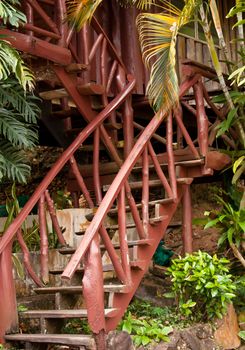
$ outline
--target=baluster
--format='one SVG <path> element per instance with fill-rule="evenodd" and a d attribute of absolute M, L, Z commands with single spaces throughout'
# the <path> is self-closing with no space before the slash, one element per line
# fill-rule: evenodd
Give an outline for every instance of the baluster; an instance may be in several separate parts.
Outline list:
<path fill-rule="evenodd" d="M 0 341 L 3 342 L 3 336 L 8 332 L 18 332 L 18 319 L 17 308 L 16 295 L 15 284 L 13 276 L 12 248 L 12 240 L 11 240 L 0 255 L 0 308 L 1 312 L 0 323 Z"/>
<path fill-rule="evenodd" d="M 118 195 L 118 216 L 119 234 L 120 250 L 121 254 L 122 266 L 125 273 L 126 278 L 126 282 L 128 285 L 131 284 L 131 273 L 129 259 L 129 253 L 127 241 L 127 231 L 126 222 L 125 201 L 125 190 L 124 185 Z"/>
<path fill-rule="evenodd" d="M 55 33 L 59 35 L 60 34 L 58 29 L 55 23 L 54 22 L 47 14 L 38 3 L 36 0 L 26 0 L 32 7 L 40 16 L 44 21 L 50 28 Z"/>
<path fill-rule="evenodd" d="M 79 186 L 90 208 L 94 208 L 94 204 L 92 200 L 89 192 L 86 186 L 82 176 L 79 170 L 76 160 L 75 160 L 74 156 L 72 156 L 69 161 L 70 161 L 71 169 L 74 175 L 75 176 Z"/>
<path fill-rule="evenodd" d="M 34 25 L 34 21 L 33 10 L 29 3 L 25 3 L 25 10 L 27 22 L 28 25 Z M 33 31 L 27 31 L 27 33 L 31 38 L 33 35 Z"/>
<path fill-rule="evenodd" d="M 208 151 L 208 119 L 206 115 L 204 104 L 204 100 L 202 83 L 199 81 L 198 83 L 194 85 L 194 91 L 196 102 L 197 119 L 198 137 L 200 152 L 202 156 L 206 156 Z"/>
<path fill-rule="evenodd" d="M 149 165 L 148 150 L 147 146 L 146 146 L 143 152 L 143 156 L 142 158 L 143 162 L 142 171 L 142 202 L 141 200 L 142 206 L 142 217 L 143 227 L 145 234 L 146 238 L 148 235 L 149 215 Z"/>
<path fill-rule="evenodd" d="M 108 67 L 108 59 L 107 46 L 107 42 L 105 38 L 104 38 L 102 42 L 102 47 L 101 58 L 100 62 L 101 66 L 100 76 L 101 82 L 104 88 L 104 92 L 102 96 L 102 103 L 104 107 L 108 104 L 108 98 L 106 90 L 107 85 Z M 108 133 L 116 144 L 118 140 L 117 135 L 117 131 L 115 130 L 109 130 Z M 116 112 L 112 112 L 108 118 L 109 123 L 116 125 Z"/>
<path fill-rule="evenodd" d="M 106 87 L 106 93 L 108 94 L 110 91 L 111 85 L 116 71 L 118 66 L 118 62 L 115 60 L 114 60 L 110 71 Z"/>
<path fill-rule="evenodd" d="M 89 63 L 91 63 L 103 39 L 103 34 L 99 34 L 93 45 L 91 50 L 89 54 Z"/>
<path fill-rule="evenodd" d="M 99 158 L 100 150 L 99 151 L 100 143 L 100 130 L 101 129 L 97 128 L 94 133 L 93 156 L 93 175 L 94 187 L 96 198 L 97 205 L 99 205 L 101 203 L 102 199 L 101 184 L 100 179 L 99 162 Z"/>
<path fill-rule="evenodd" d="M 187 253 L 192 253 L 193 251 L 193 247 L 192 243 L 193 239 L 192 230 L 192 211 L 191 194 L 190 185 L 188 184 L 184 184 L 183 187 L 183 191 L 182 206 L 183 210 L 182 215 L 182 236 L 184 248 L 184 252 Z"/>
<path fill-rule="evenodd" d="M 178 149 L 184 148 L 183 147 L 183 135 L 181 130 L 178 124 L 177 127 L 177 139 Z M 178 113 L 180 119 L 183 120 L 183 111 L 181 105 L 179 105 L 174 112 L 176 116 L 176 113 Z"/>
<path fill-rule="evenodd" d="M 176 173 L 173 149 L 172 143 L 173 145 L 173 130 L 172 113 L 170 113 L 167 119 L 167 149 L 168 165 L 168 169 L 170 182 L 174 201 L 176 201 L 177 197 L 177 190 Z"/>
<path fill-rule="evenodd" d="M 54 205 L 54 203 L 50 195 L 48 190 L 46 190 L 45 193 L 45 197 L 51 219 L 53 226 L 58 238 L 60 244 L 65 246 L 66 244 L 66 242 L 64 238 L 60 227 L 58 221 L 55 210 Z"/>
<path fill-rule="evenodd" d="M 198 159 L 200 158 L 199 154 L 192 141 L 192 140 L 179 115 L 178 112 L 174 115 L 178 125 L 179 126 L 182 133 L 188 145 L 194 156 Z"/>
<path fill-rule="evenodd" d="M 129 204 L 132 216 L 136 226 L 136 229 L 140 238 L 142 239 L 146 238 L 145 233 L 141 220 L 136 204 L 131 192 L 130 186 L 128 182 L 125 182 L 125 187 L 127 199 Z"/>
<path fill-rule="evenodd" d="M 46 222 L 45 203 L 45 197 L 43 193 L 40 197 L 39 201 L 38 210 L 39 221 L 40 233 L 40 254 L 41 276 L 44 283 L 47 284 L 49 281 L 49 276 L 48 255 L 48 241 L 47 226 Z"/>
<path fill-rule="evenodd" d="M 22 233 L 20 228 L 17 232 L 17 238 L 23 254 L 23 259 L 24 265 L 28 273 L 37 286 L 41 287 L 44 285 L 36 274 L 32 267 L 30 260 L 30 253 L 28 248 L 23 238 Z"/>
<path fill-rule="evenodd" d="M 57 25 L 59 32 L 61 36 L 60 41 L 59 39 L 58 45 L 63 46 L 61 47 L 66 47 L 66 41 L 68 30 L 68 25 L 67 23 L 65 13 L 66 15 L 66 5 L 64 0 L 56 0 L 56 4 L 57 8 L 56 7 L 57 15 L 56 13 L 57 19 Z"/>
<path fill-rule="evenodd" d="M 156 155 L 151 143 L 150 141 L 148 145 L 150 155 L 152 159 L 155 169 L 156 172 L 164 187 L 167 193 L 169 198 L 171 198 L 173 197 L 173 193 L 171 188 L 167 180 L 165 175 L 162 170 Z"/>

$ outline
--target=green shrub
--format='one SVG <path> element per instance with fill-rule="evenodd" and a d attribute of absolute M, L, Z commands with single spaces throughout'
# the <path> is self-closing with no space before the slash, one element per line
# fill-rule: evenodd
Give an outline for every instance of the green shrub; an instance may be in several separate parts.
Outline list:
<path fill-rule="evenodd" d="M 224 313 L 226 312 L 227 306 L 235 296 L 234 291 L 237 289 L 233 283 L 232 276 L 229 272 L 228 265 L 230 261 L 224 258 L 219 259 L 215 254 L 212 258 L 208 253 L 200 251 L 192 254 L 187 254 L 184 258 L 180 258 L 172 260 L 172 265 L 168 268 L 167 272 L 172 278 L 172 294 L 178 301 L 180 311 L 183 315 L 195 318 L 197 320 L 210 320 L 215 317 L 221 318 Z"/>

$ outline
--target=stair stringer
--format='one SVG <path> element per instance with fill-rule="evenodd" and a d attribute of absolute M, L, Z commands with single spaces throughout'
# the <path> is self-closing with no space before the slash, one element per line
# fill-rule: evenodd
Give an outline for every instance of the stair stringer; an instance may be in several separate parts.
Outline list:
<path fill-rule="evenodd" d="M 115 329 L 122 318 L 127 308 L 148 268 L 150 264 L 152 258 L 161 240 L 164 236 L 167 228 L 170 223 L 172 218 L 175 213 L 178 206 L 182 198 L 183 192 L 183 186 L 179 184 L 177 194 L 177 200 L 173 203 L 162 205 L 162 211 L 164 211 L 164 219 L 156 225 L 149 225 L 148 232 L 148 239 L 152 240 L 152 243 L 150 245 L 140 246 L 138 248 L 138 252 L 137 256 L 138 260 L 144 262 L 143 269 L 131 269 L 131 273 L 132 283 L 127 293 L 115 293 L 113 300 L 112 307 L 118 309 L 117 315 L 114 317 L 106 320 L 106 332 L 108 332 Z"/>

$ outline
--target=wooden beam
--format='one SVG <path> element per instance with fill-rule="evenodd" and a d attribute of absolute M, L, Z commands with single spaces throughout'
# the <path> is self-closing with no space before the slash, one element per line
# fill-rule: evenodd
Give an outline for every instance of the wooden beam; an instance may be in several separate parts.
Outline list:
<path fill-rule="evenodd" d="M 63 65 L 67 65 L 71 63 L 71 54 L 69 50 L 36 38 L 20 33 L 16 32 L 6 29 L 0 29 L 0 35 L 3 35 L 10 44 L 18 50 L 28 53 L 32 55 L 44 58 L 56 63 Z"/>

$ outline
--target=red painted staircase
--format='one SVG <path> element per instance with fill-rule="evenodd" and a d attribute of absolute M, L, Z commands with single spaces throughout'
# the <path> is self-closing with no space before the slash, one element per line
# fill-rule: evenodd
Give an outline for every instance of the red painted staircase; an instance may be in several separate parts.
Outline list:
<path fill-rule="evenodd" d="M 0 339 L 10 342 L 32 344 L 34 349 L 46 349 L 48 344 L 61 344 L 82 349 L 105 349 L 105 333 L 116 328 L 150 264 L 153 255 L 179 205 L 183 205 L 183 238 L 185 251 L 190 252 L 192 248 L 190 186 L 194 178 L 213 174 L 211 169 L 207 167 L 209 121 L 205 113 L 202 77 L 206 73 L 189 62 L 185 66 L 186 80 L 180 85 L 180 101 L 193 88 L 195 94 L 184 99 L 185 104 L 191 99 L 196 102 L 196 126 L 194 135 L 190 135 L 185 124 L 186 120 L 181 105 L 167 115 L 158 112 L 144 128 L 135 120 L 131 102 L 136 80 L 127 71 L 116 50 L 96 20 L 92 22 L 95 40 L 90 51 L 84 42 L 87 55 L 84 62 L 78 57 L 71 38 L 77 34 L 67 28 L 63 20 L 65 1 L 27 1 L 30 17 L 34 12 L 43 20 L 38 22 L 40 27 L 33 25 L 24 27 L 21 33 L 11 33 L 12 37 L 16 36 L 17 41 L 10 39 L 16 47 L 33 55 L 48 59 L 57 79 L 52 90 L 41 92 L 40 97 L 52 103 L 52 116 L 63 122 L 66 135 L 78 134 L 73 140 L 45 177 L 19 215 L 9 227 L 0 240 L 0 309 L 4 311 L 0 321 Z M 67 247 L 58 223 L 52 200 L 48 191 L 50 184 L 67 163 L 73 178 L 74 205 L 77 201 L 76 192 L 83 194 L 88 206 L 93 212 L 88 226 L 78 247 Z M 18 239 L 24 253 L 25 266 L 37 286 L 34 291 L 39 294 L 55 294 L 55 310 L 37 310 L 22 312 L 21 317 L 39 319 L 40 334 L 18 334 L 18 320 L 16 312 L 15 291 L 11 268 L 11 252 L 13 239 Z M 49 211 L 61 246 L 60 254 L 70 255 L 70 262 L 62 269 L 60 286 L 45 286 L 49 279 L 48 254 L 48 243 L 45 216 L 45 209 Z M 27 249 L 22 237 L 21 226 L 37 202 L 39 206 L 41 248 L 40 253 L 41 276 L 37 276 L 31 265 Z M 61 334 L 62 326 L 67 319 L 86 317 L 94 336 Z M 92 163 L 85 164 L 76 156 L 82 145 L 90 146 Z M 59 14 L 57 23 L 43 9 L 44 2 L 46 7 L 56 7 Z M 68 303 L 75 295 L 82 296 L 84 308 L 76 308 Z M 73 127 L 73 110 L 79 112 L 82 120 L 79 130 Z M 106 217 L 113 215 L 116 220 L 112 235 L 105 223 Z M 68 282 L 75 273 L 82 277 L 81 285 L 73 285 Z M 103 280 L 105 271 L 112 271 L 115 279 L 109 284 Z M 100 164 L 101 147 L 108 152 L 107 164 Z M 102 255 L 105 250 L 110 258 L 111 264 L 103 266 Z M 95 82 L 90 79 L 93 74 L 91 67 L 95 67 L 94 58 L 98 63 Z M 128 240 L 127 231 L 135 227 L 135 240 Z M 123 153 L 118 147 L 119 140 L 123 141 Z M 49 24 L 50 30 L 45 32 L 43 23 Z M 113 237 L 119 240 L 113 244 Z"/>

